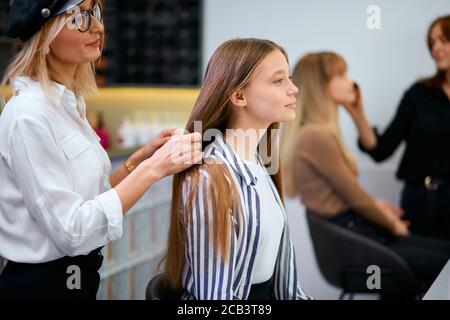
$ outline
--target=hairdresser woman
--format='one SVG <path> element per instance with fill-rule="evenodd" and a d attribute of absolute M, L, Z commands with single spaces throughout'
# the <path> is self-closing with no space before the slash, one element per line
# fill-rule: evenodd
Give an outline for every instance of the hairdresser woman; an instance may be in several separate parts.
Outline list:
<path fill-rule="evenodd" d="M 201 159 L 200 135 L 182 135 L 171 129 L 162 131 L 158 136 L 130 157 L 109 177 L 111 164 L 96 135 L 86 120 L 86 108 L 82 95 L 95 91 L 93 63 L 100 57 L 104 33 L 101 4 L 95 1 L 15 0 L 11 5 L 7 23 L 8 36 L 21 38 L 24 46 L 6 70 L 4 82 L 10 84 L 14 95 L 7 103 L 0 117 L 0 254 L 9 261 L 0 277 L 0 299 L 95 299 L 99 284 L 98 270 L 102 264 L 101 247 L 121 237 L 123 216 L 157 180 L 183 170 Z M 79 275 L 79 282 L 69 277 Z M 188 150 L 181 155 L 178 150 Z"/>
<path fill-rule="evenodd" d="M 385 131 L 380 134 L 371 128 L 364 114 L 361 103 L 345 106 L 354 120 L 359 132 L 360 148 L 367 153 L 376 161 L 382 161 L 389 158 L 403 140 L 407 144 L 396 176 L 405 182 L 401 198 L 401 206 L 405 212 L 405 219 L 411 221 L 411 230 L 415 233 L 450 239 L 450 149 L 449 145 L 450 135 L 450 16 L 444 16 L 434 21 L 428 31 L 428 46 L 437 68 L 436 74 L 431 78 L 418 81 L 405 93 L 394 118 Z"/>

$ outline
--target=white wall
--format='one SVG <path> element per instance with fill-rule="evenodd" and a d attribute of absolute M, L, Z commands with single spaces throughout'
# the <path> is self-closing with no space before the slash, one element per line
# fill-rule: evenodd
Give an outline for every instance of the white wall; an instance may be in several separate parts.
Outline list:
<path fill-rule="evenodd" d="M 349 64 L 349 73 L 362 87 L 368 117 L 374 123 L 384 128 L 393 116 L 403 92 L 418 78 L 432 74 L 435 66 L 429 55 L 425 40 L 428 26 L 437 16 L 450 13 L 449 0 L 389 0 L 314 0 L 204 0 L 203 69 L 217 46 L 229 39 L 239 37 L 254 37 L 271 39 L 286 48 L 289 54 L 292 67 L 306 52 L 322 50 L 333 50 L 343 55 Z M 374 196 L 383 197 L 397 203 L 401 185 L 394 177 L 401 150 L 381 166 L 375 164 L 357 150 L 355 128 L 346 114 L 342 114 L 341 121 L 345 139 L 360 161 L 361 182 Z M 299 262 L 305 289 L 319 298 L 337 298 L 337 291 L 325 283 L 316 266 L 301 206 L 297 201 L 288 201 L 288 207 L 296 245 L 300 257 Z M 366 25 L 368 15 L 366 11 L 369 5 L 378 5 L 381 10 L 381 30 L 369 30 Z"/>

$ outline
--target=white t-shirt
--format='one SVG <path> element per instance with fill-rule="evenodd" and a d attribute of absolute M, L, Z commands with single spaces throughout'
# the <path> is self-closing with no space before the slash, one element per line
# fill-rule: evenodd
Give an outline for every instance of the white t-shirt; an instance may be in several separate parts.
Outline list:
<path fill-rule="evenodd" d="M 273 275 L 285 222 L 283 213 L 272 190 L 269 179 L 271 179 L 266 170 L 261 165 L 252 163 L 244 160 L 257 179 L 255 186 L 257 192 L 260 196 L 260 236 L 254 264 L 252 279 L 252 284 L 262 283 L 269 280 Z"/>

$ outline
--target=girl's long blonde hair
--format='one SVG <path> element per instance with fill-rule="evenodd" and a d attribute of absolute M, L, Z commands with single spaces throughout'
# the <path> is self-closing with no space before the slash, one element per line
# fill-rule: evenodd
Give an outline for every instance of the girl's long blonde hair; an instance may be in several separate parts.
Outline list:
<path fill-rule="evenodd" d="M 282 135 L 281 152 L 283 155 L 282 162 L 282 170 L 284 173 L 284 185 L 287 195 L 293 197 L 296 193 L 293 172 L 293 165 L 296 148 L 296 140 L 303 126 L 310 124 L 320 125 L 327 129 L 332 131 L 336 136 L 342 151 L 346 158 L 353 167 L 356 168 L 356 162 L 350 151 L 343 142 L 338 115 L 338 109 L 332 99 L 329 90 L 329 84 L 333 77 L 343 74 L 347 71 L 347 65 L 344 59 L 339 55 L 333 52 L 320 52 L 305 55 L 297 64 L 294 69 L 293 76 L 293 83 L 300 88 L 300 90 L 297 101 L 297 115 L 295 120 L 285 124 Z"/>
<path fill-rule="evenodd" d="M 51 19 L 43 25 L 41 29 L 28 40 L 24 42 L 21 50 L 17 53 L 8 66 L 4 75 L 1 85 L 5 86 L 9 83 L 14 93 L 13 80 L 18 77 L 26 76 L 40 83 L 46 97 L 50 104 L 55 104 L 56 99 L 55 94 L 54 87 L 51 82 L 57 82 L 67 86 L 64 75 L 58 74 L 52 67 L 48 60 L 48 57 L 50 45 L 71 18 L 70 13 L 64 13 Z M 75 95 L 81 95 L 88 94 L 97 92 L 97 86 L 95 80 L 95 62 L 86 62 L 78 65 L 73 82 Z M 1 106 L 5 105 L 5 100 L 2 96 Z M 103 48 L 103 33 L 102 36 L 102 43 L 101 48 Z"/>
<path fill-rule="evenodd" d="M 183 172 L 174 175 L 172 194 L 171 219 L 166 260 L 166 279 L 173 288 L 181 289 L 181 276 L 185 261 L 185 257 L 186 223 L 191 218 L 193 202 L 198 198 L 198 187 L 200 175 L 200 170 L 204 170 L 209 174 L 208 184 L 206 192 L 209 196 L 208 202 L 213 213 L 211 226 L 214 236 L 214 246 L 221 257 L 227 257 L 229 253 L 229 241 L 231 229 L 230 217 L 230 208 L 236 220 L 240 223 L 240 201 L 238 192 L 231 176 L 225 164 L 212 163 L 208 160 L 208 164 L 196 165 Z M 266 56 L 274 50 L 280 50 L 287 57 L 285 50 L 269 40 L 251 39 L 237 39 L 228 41 L 219 46 L 208 63 L 204 81 L 185 129 L 192 133 L 194 129 L 194 121 L 201 121 L 203 133 L 210 129 L 217 129 L 224 133 L 227 128 L 232 108 L 230 102 L 230 97 L 235 91 L 243 88 L 249 83 L 254 72 Z M 277 148 L 272 148 L 272 135 L 268 134 L 266 139 L 262 139 L 259 146 L 267 150 L 271 160 L 278 162 L 279 153 Z M 281 181 L 281 173 L 278 169 L 271 177 L 282 198 Z M 183 182 L 190 181 L 188 190 L 182 193 Z M 267 133 L 279 127 L 279 123 L 274 123 L 268 128 Z M 181 194 L 186 194 L 188 198 L 182 201 Z M 207 142 L 203 142 L 203 149 L 207 147 Z M 201 218 L 208 219 L 207 215 Z"/>

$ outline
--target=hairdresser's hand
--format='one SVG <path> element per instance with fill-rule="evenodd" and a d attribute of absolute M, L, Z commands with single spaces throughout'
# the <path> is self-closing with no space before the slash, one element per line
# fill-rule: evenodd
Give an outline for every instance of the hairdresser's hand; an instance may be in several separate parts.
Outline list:
<path fill-rule="evenodd" d="M 404 212 L 402 209 L 395 206 L 389 202 L 382 199 L 376 199 L 375 201 L 377 205 L 380 209 L 388 212 L 392 215 L 399 218 L 403 217 L 404 213 Z"/>
<path fill-rule="evenodd" d="M 353 102 L 349 103 L 344 103 L 343 106 L 353 119 L 355 121 L 357 121 L 362 118 L 365 117 L 362 98 L 361 93 L 359 87 L 355 82 L 354 84 L 354 88 L 355 98 Z"/>
<path fill-rule="evenodd" d="M 142 154 L 144 158 L 145 159 L 150 158 L 154 153 L 157 150 L 168 141 L 172 136 L 181 134 L 180 130 L 175 128 L 171 128 L 169 129 L 165 129 L 161 131 L 149 142 L 142 148 Z"/>
<path fill-rule="evenodd" d="M 196 132 L 189 134 L 176 134 L 169 137 L 168 141 L 155 151 L 151 157 L 143 162 L 144 165 L 148 165 L 156 174 L 157 178 L 161 178 L 167 176 L 172 175 L 185 170 L 195 164 L 200 164 L 203 158 L 202 145 L 202 135 Z"/>

